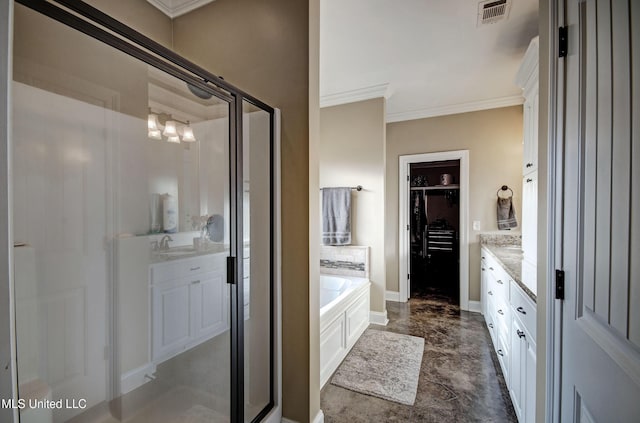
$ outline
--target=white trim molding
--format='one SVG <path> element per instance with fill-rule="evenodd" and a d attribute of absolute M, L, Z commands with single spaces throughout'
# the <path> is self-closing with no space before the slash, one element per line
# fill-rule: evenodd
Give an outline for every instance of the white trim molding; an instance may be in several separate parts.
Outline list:
<path fill-rule="evenodd" d="M 468 310 L 469 312 L 482 313 L 481 301 L 470 301 L 472 300 L 469 301 Z"/>
<path fill-rule="evenodd" d="M 131 370 L 121 375 L 121 394 L 125 394 L 137 388 L 154 379 L 154 374 L 156 371 L 156 365 L 153 363 L 148 363 Z"/>
<path fill-rule="evenodd" d="M 446 115 L 464 113 L 506 107 L 524 104 L 524 99 L 522 95 L 510 96 L 449 105 L 439 106 L 401 112 L 397 112 L 387 113 L 386 120 L 387 123 L 427 118 Z"/>
<path fill-rule="evenodd" d="M 322 410 L 319 410 L 318 412 L 312 421 L 312 423 L 324 423 L 324 414 Z M 299 422 L 283 417 L 281 419 L 281 423 L 297 423 Z"/>
<path fill-rule="evenodd" d="M 170 18 L 172 19 L 187 13 L 214 1 L 215 0 L 146 0 L 152 5 L 158 9 Z"/>
<path fill-rule="evenodd" d="M 400 296 L 398 291 L 386 291 L 385 294 L 385 300 L 388 301 L 400 302 Z"/>
<path fill-rule="evenodd" d="M 385 326 L 387 325 L 389 321 L 387 317 L 387 310 L 383 312 L 370 311 L 370 324 L 373 324 Z"/>
<path fill-rule="evenodd" d="M 384 84 L 379 84 L 341 92 L 323 95 L 320 96 L 320 107 L 323 108 L 360 101 L 383 97 L 383 98 L 388 99 L 392 93 L 388 83 L 382 83 Z"/>
<path fill-rule="evenodd" d="M 409 222 L 409 164 L 416 163 L 449 160 L 460 160 L 460 196 L 459 251 L 460 310 L 469 310 L 469 199 L 469 150 L 459 150 L 408 155 L 399 156 L 399 225 L 398 229 L 399 245 L 398 249 L 399 269 L 399 299 L 402 303 L 407 301 L 410 291 L 408 275 L 409 271 L 410 250 L 407 226 Z"/>

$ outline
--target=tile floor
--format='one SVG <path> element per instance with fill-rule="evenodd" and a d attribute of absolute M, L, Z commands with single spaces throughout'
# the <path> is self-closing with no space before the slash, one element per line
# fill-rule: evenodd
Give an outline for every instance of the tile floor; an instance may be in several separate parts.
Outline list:
<path fill-rule="evenodd" d="M 387 302 L 389 323 L 386 327 L 372 326 L 376 329 L 424 337 L 425 346 L 416 401 L 412 407 L 361 394 L 327 383 L 321 392 L 321 408 L 325 415 L 325 423 L 390 422 L 485 422 L 508 423 L 517 421 L 497 359 L 481 314 L 463 312 L 446 297 L 435 294 L 428 294 L 418 299 L 412 299 L 407 303 Z"/>

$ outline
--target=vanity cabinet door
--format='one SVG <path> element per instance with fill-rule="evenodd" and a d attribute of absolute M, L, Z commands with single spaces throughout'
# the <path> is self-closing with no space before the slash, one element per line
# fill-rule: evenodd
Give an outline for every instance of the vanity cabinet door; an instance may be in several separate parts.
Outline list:
<path fill-rule="evenodd" d="M 525 393 L 526 371 L 525 365 L 527 357 L 526 344 L 526 340 L 523 340 L 522 335 L 524 335 L 523 327 L 519 322 L 517 318 L 512 318 L 511 346 L 511 372 L 510 379 L 507 383 L 514 408 L 519 422 L 522 423 L 523 419 Z"/>
<path fill-rule="evenodd" d="M 522 215 L 522 247 L 524 255 L 524 260 L 532 263 L 536 263 L 537 251 L 537 204 L 538 180 L 537 171 L 526 175 L 523 180 Z M 535 286 L 529 286 L 535 292 Z"/>
<path fill-rule="evenodd" d="M 526 345 L 526 359 L 525 370 L 524 393 L 525 400 L 524 421 L 526 423 L 535 423 L 536 409 L 536 345 L 533 339 L 527 338 Z"/>
<path fill-rule="evenodd" d="M 191 336 L 190 301 L 190 286 L 187 282 L 175 281 L 153 287 L 153 359 L 154 361 L 173 354 L 182 350 L 184 346 L 189 340 Z"/>
<path fill-rule="evenodd" d="M 190 290 L 191 313 L 193 324 L 193 336 L 194 340 L 199 341 L 212 337 L 227 329 L 226 284 L 224 271 L 217 271 L 200 275 L 189 282 Z"/>
<path fill-rule="evenodd" d="M 480 266 L 481 276 L 481 309 L 482 313 L 485 317 L 485 320 L 487 320 L 487 312 L 488 292 L 489 288 L 488 287 L 486 263 L 486 253 L 483 248 L 481 251 L 481 262 Z"/>

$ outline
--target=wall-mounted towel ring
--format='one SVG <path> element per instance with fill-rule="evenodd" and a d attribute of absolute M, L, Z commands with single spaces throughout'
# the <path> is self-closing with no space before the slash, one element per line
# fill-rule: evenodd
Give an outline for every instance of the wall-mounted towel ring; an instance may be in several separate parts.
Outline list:
<path fill-rule="evenodd" d="M 507 185 L 503 185 L 497 192 L 497 196 L 498 198 L 502 198 L 504 197 L 500 197 L 500 192 L 503 191 L 510 191 L 510 195 L 511 197 L 513 196 L 513 192 L 511 188 L 510 189 Z"/>

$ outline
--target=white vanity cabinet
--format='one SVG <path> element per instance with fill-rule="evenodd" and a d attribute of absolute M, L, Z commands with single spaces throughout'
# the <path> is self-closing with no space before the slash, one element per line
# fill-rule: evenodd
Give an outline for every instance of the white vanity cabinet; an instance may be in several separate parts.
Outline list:
<path fill-rule="evenodd" d="M 536 305 L 517 283 L 508 274 L 497 259 L 483 246 L 481 253 L 482 308 L 487 326 L 510 394 L 519 423 L 535 423 L 536 373 Z"/>
<path fill-rule="evenodd" d="M 511 282 L 511 305 L 512 323 L 511 332 L 512 370 L 508 386 L 516 414 L 520 423 L 535 423 L 536 347 L 535 337 L 536 331 L 536 310 L 535 305 L 515 282 Z"/>
<path fill-rule="evenodd" d="M 539 39 L 536 37 L 531 40 L 515 79 L 516 84 L 522 88 L 525 101 L 523 107 L 523 169 L 522 220 L 521 224 L 522 232 L 522 247 L 524 254 L 524 263 L 527 270 L 522 273 L 531 276 L 522 282 L 535 294 L 536 292 L 537 228 L 538 164 L 538 131 L 539 109 L 539 76 L 538 72 L 539 52 Z"/>
<path fill-rule="evenodd" d="M 151 302 L 151 349 L 152 361 L 157 364 L 213 337 L 227 330 L 228 325 L 226 273 L 226 253 L 205 255 L 181 260 L 173 260 L 152 265 L 150 278 Z"/>
<path fill-rule="evenodd" d="M 510 372 L 510 363 L 509 359 L 511 346 L 509 341 L 510 339 L 510 313 L 508 289 L 508 276 L 494 258 L 483 249 L 481 256 L 484 257 L 482 271 L 484 275 L 485 287 L 486 308 L 485 318 L 500 365 L 506 381 Z"/>

